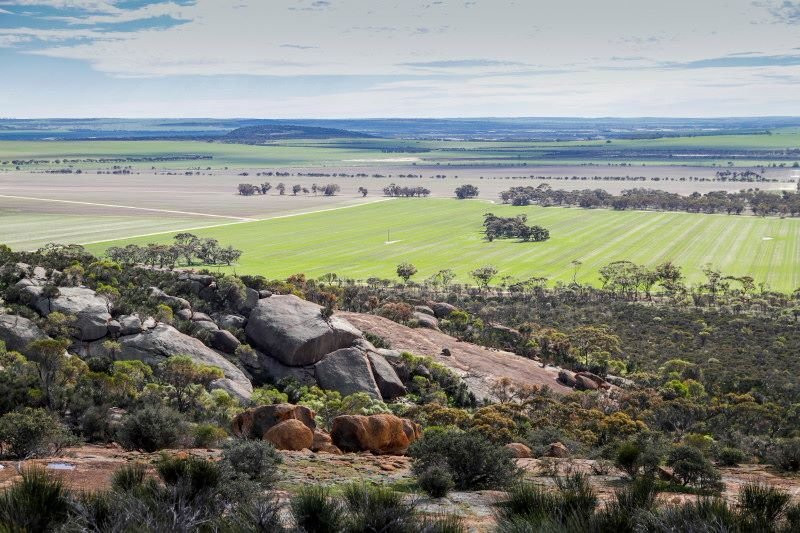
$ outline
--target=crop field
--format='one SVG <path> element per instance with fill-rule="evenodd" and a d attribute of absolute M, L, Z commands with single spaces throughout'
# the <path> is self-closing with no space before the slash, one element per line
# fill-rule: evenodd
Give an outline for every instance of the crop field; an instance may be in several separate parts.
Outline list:
<path fill-rule="evenodd" d="M 313 277 L 329 272 L 357 279 L 378 276 L 392 278 L 397 264 L 408 260 L 420 269 L 415 279 L 421 280 L 440 269 L 453 268 L 462 283 L 472 282 L 467 274 L 474 268 L 491 264 L 499 269 L 498 279 L 506 275 L 521 279 L 541 275 L 553 282 L 571 280 L 573 259 L 583 262 L 576 278 L 585 282 L 598 283 L 597 269 L 614 260 L 629 260 L 651 266 L 668 260 L 682 266 L 690 283 L 703 280 L 702 269 L 707 263 L 728 275 L 749 275 L 773 289 L 790 291 L 800 286 L 800 272 L 796 267 L 800 258 L 800 220 L 700 214 L 502 206 L 478 200 L 468 201 L 432 198 L 382 201 L 346 209 L 196 230 L 197 235 L 216 238 L 223 244 L 230 244 L 244 251 L 239 264 L 230 268 L 240 274 L 259 274 L 269 277 L 284 277 L 301 271 Z M 509 240 L 484 241 L 481 231 L 482 215 L 489 210 L 504 217 L 526 212 L 530 223 L 542 225 L 551 230 L 551 240 L 541 243 L 526 243 Z M 149 237 L 91 244 L 88 249 L 101 254 L 107 247 L 130 243 L 169 242 L 170 233 Z"/>
<path fill-rule="evenodd" d="M 720 166 L 731 164 L 739 166 L 782 164 L 789 168 L 800 159 L 800 133 L 794 128 L 764 134 L 670 137 L 654 139 L 627 139 L 547 142 L 372 139 L 288 140 L 258 146 L 201 141 L 151 140 L 125 141 L 114 140 L 90 141 L 0 141 L 0 169 L 13 170 L 12 160 L 39 159 L 39 163 L 25 165 L 23 169 L 38 168 L 95 168 L 111 164 L 80 160 L 91 159 L 133 159 L 115 164 L 137 168 L 202 169 L 308 166 L 367 166 L 379 163 L 391 166 L 419 165 L 457 168 L 488 166 L 522 167 L 539 164 L 620 164 L 640 166 L 654 164 Z M 163 158 L 154 162 L 147 158 Z M 71 160 L 66 166 L 63 159 Z"/>

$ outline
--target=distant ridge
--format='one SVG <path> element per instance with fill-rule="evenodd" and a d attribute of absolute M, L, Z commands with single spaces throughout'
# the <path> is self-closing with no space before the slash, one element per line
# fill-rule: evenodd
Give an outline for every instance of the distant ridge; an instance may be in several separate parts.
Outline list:
<path fill-rule="evenodd" d="M 343 138 L 368 138 L 373 136 L 366 134 L 342 129 L 288 124 L 271 124 L 267 125 L 246 126 L 238 128 L 217 139 L 223 142 L 250 144 L 262 144 L 277 140 L 288 139 L 320 139 Z"/>

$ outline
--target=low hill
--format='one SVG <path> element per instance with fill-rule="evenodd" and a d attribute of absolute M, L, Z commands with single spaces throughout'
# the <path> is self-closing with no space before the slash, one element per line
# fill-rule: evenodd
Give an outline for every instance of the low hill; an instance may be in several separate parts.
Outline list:
<path fill-rule="evenodd" d="M 365 134 L 341 129 L 285 124 L 271 124 L 267 125 L 260 125 L 240 127 L 219 138 L 223 142 L 250 144 L 261 144 L 275 140 L 288 139 L 320 139 L 343 138 L 368 138 L 372 136 Z"/>

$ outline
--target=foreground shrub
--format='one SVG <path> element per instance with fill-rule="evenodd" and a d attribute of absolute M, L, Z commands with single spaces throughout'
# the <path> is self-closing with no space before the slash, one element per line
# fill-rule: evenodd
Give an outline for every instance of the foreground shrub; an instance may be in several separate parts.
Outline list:
<path fill-rule="evenodd" d="M 381 531 L 386 532 L 415 532 L 419 523 L 413 504 L 405 501 L 404 495 L 389 488 L 373 486 L 355 483 L 345 486 L 343 493 L 346 508 L 348 512 L 348 519 L 347 530 L 355 532 Z"/>
<path fill-rule="evenodd" d="M 451 429 L 428 430 L 422 439 L 412 444 L 408 453 L 413 459 L 413 470 L 417 477 L 434 465 L 446 465 L 453 478 L 454 487 L 460 490 L 478 490 L 503 488 L 513 483 L 520 475 L 510 451 L 502 446 L 496 445 L 477 433 Z"/>
<path fill-rule="evenodd" d="M 0 530 L 4 532 L 28 532 L 51 531 L 67 520 L 69 511 L 69 496 L 61 481 L 57 479 L 48 477 L 44 470 L 38 469 L 30 469 L 22 472 L 22 480 L 8 488 L 0 497 Z"/>
<path fill-rule="evenodd" d="M 549 491 L 542 487 L 528 483 L 519 484 L 510 489 L 505 499 L 497 503 L 498 530 L 503 532 L 522 531 L 543 531 L 558 530 L 575 531 L 584 530 L 594 514 L 598 499 L 586 477 L 580 474 L 576 474 L 562 478 L 556 478 L 557 491 Z"/>
<path fill-rule="evenodd" d="M 44 409 L 27 407 L 18 411 L 13 411 L 0 416 L 0 443 L 3 455 L 15 458 L 22 458 L 49 455 L 76 441 L 69 432 L 53 414 Z"/>
<path fill-rule="evenodd" d="M 118 430 L 117 434 L 120 444 L 127 449 L 141 450 L 147 452 L 152 452 L 175 446 L 184 434 L 184 421 L 179 413 L 170 408 L 159 405 L 145 405 L 125 416 Z"/>
<path fill-rule="evenodd" d="M 263 487 L 271 486 L 278 478 L 277 467 L 282 461 L 281 456 L 269 442 L 257 440 L 241 439 L 234 439 L 223 447 L 221 465 L 235 477 L 241 476 L 251 481 L 257 482 Z"/>
<path fill-rule="evenodd" d="M 345 511 L 340 501 L 332 496 L 331 490 L 327 487 L 320 485 L 303 486 L 292 498 L 290 502 L 291 513 L 297 527 L 302 531 L 308 533 L 324 533 L 343 530 L 345 520 Z"/>
<path fill-rule="evenodd" d="M 788 507 L 792 497 L 786 492 L 771 486 L 763 484 L 746 484 L 740 491 L 738 497 L 739 508 L 744 516 L 744 520 L 746 524 L 746 529 L 757 530 L 768 530 L 781 518 Z"/>
<path fill-rule="evenodd" d="M 723 533 L 740 531 L 739 527 L 739 519 L 735 512 L 724 500 L 716 498 L 702 498 L 696 501 L 690 501 L 680 505 L 665 507 L 652 512 L 643 513 L 637 518 L 638 527 L 637 531 L 646 531 L 650 533 L 663 533 L 686 532 L 692 533 L 711 532 Z"/>
<path fill-rule="evenodd" d="M 656 446 L 645 442 L 629 441 L 621 444 L 617 450 L 615 458 L 615 465 L 632 479 L 640 475 L 649 476 L 653 476 L 661 461 L 661 453 Z"/>
<path fill-rule="evenodd" d="M 147 476 L 147 467 L 141 463 L 127 464 L 115 471 L 112 477 L 112 490 L 119 492 L 128 492 L 140 488 L 144 483 Z"/>

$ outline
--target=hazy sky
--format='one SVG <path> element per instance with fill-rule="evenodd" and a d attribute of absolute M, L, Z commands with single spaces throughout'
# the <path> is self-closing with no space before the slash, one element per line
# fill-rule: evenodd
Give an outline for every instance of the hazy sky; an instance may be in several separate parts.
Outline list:
<path fill-rule="evenodd" d="M 383 1 L 379 0 L 209 0 L 154 2 L 139 0 L 0 0 L 0 117 L 277 117 L 633 116 L 711 116 L 800 115 L 800 0 L 550 0 Z"/>

